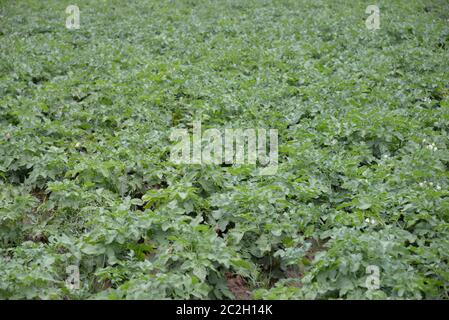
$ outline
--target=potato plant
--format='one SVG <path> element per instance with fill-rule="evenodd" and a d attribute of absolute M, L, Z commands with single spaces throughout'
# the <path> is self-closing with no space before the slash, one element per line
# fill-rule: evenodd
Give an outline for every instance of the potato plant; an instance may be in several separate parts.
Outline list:
<path fill-rule="evenodd" d="M 0 0 L 0 299 L 449 299 L 449 2 L 442 0 L 376 1 L 380 11 L 379 29 L 367 29 L 367 1 L 307 0 L 192 1 Z M 203 128 L 262 128 L 279 130 L 279 161 L 276 175 L 257 175 L 257 165 L 227 165 L 175 164 L 170 161 L 171 129 L 191 129 L 193 121 L 201 121 Z M 79 6 L 79 28 L 66 28 L 67 6 Z"/>

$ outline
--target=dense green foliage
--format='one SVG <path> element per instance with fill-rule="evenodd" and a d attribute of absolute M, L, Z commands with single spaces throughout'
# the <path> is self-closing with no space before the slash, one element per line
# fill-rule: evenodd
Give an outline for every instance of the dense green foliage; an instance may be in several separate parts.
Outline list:
<path fill-rule="evenodd" d="M 381 30 L 371 31 L 365 27 L 367 1 L 246 0 L 220 1 L 20 1 L 0 0 L 0 298 L 74 299 L 85 298 L 133 299 L 178 298 L 235 298 L 234 278 L 250 298 L 363 298 L 449 298 L 449 138 L 449 2 L 442 0 L 377 1 L 381 11 Z M 279 169 L 275 176 L 258 176 L 253 166 L 173 165 L 169 160 L 171 128 L 190 128 L 194 119 L 201 119 L 204 128 L 274 128 L 279 130 Z M 81 29 L 65 29 L 66 5 L 77 4 L 81 11 Z M 81 289 L 69 290 L 65 284 L 68 265 L 80 265 Z M 366 288 L 366 266 L 380 267 L 380 290 Z"/>

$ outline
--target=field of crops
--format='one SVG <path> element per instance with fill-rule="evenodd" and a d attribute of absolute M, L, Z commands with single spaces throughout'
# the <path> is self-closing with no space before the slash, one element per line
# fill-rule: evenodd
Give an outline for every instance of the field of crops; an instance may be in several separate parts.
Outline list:
<path fill-rule="evenodd" d="M 347 1 L 331 0 L 210 0 L 112 1 L 0 0 L 0 299 L 445 299 L 449 298 L 449 4 L 446 0 Z M 277 129 L 278 135 L 278 165 L 275 174 L 259 175 L 257 164 L 180 164 L 170 161 L 171 131 L 185 128 L 190 134 L 194 121 L 201 121 L 202 129 L 249 128 Z M 379 6 L 379 29 L 368 29 L 366 8 L 373 3 Z M 79 6 L 79 29 L 66 27 L 68 5 Z"/>

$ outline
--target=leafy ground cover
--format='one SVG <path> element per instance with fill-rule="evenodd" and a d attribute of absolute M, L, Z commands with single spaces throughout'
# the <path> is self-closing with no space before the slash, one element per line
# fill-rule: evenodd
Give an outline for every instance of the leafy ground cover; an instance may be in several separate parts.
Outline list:
<path fill-rule="evenodd" d="M 386 298 L 447 299 L 449 294 L 449 149 L 449 2 L 440 0 L 380 1 L 380 29 L 372 32 L 365 27 L 367 1 L 250 0 L 246 1 L 18 1 L 0 0 L 0 299 L 82 299 L 231 298 L 271 299 Z M 190 128 L 195 119 L 201 119 L 204 128 L 276 128 L 279 132 L 279 167 L 276 176 L 258 176 L 254 166 L 225 166 L 175 165 L 169 162 L 171 128 Z M 71 4 L 80 6 L 80 30 L 65 29 L 66 7 Z M 80 290 L 66 288 L 67 266 L 79 266 Z M 367 267 L 378 266 L 381 285 L 376 290 L 367 287 Z"/>

